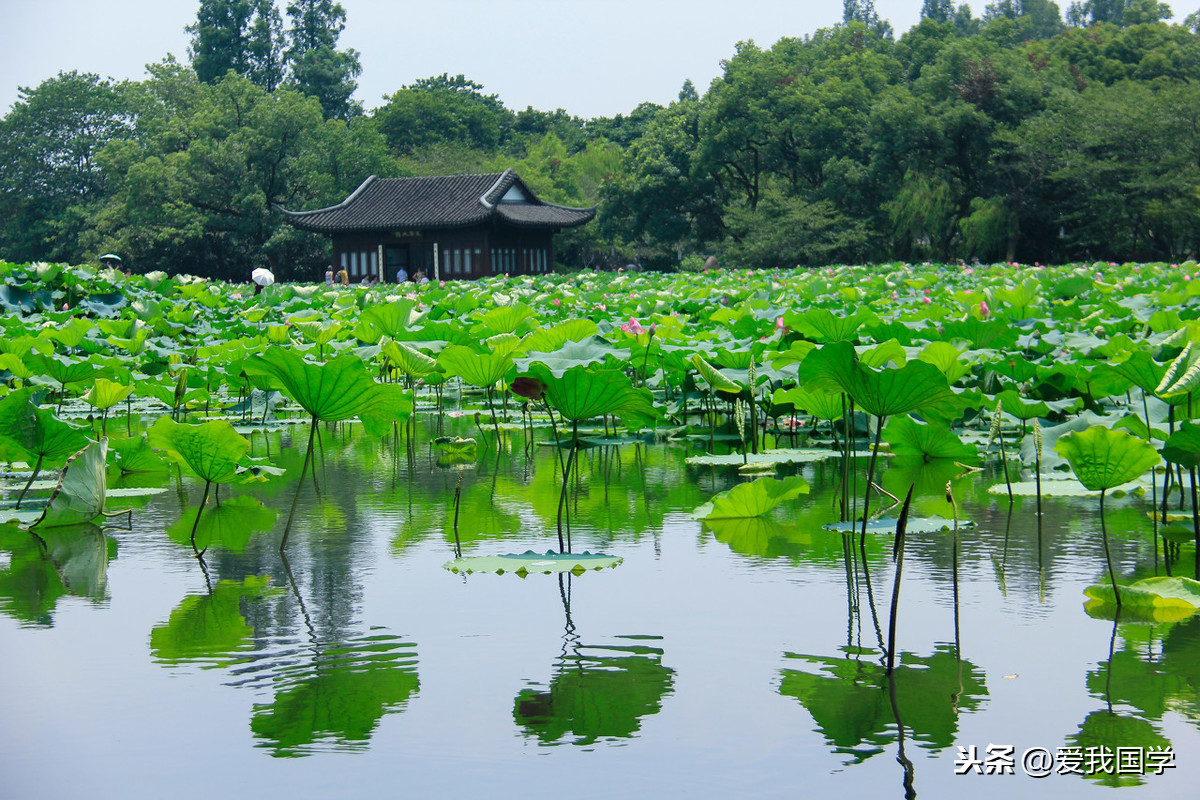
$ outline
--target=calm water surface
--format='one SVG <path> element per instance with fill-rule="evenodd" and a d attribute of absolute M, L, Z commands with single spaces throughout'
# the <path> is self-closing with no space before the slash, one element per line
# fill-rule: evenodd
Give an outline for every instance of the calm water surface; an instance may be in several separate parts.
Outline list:
<path fill-rule="evenodd" d="M 620 555 L 620 566 L 577 576 L 456 574 L 442 567 L 453 555 L 453 497 L 459 471 L 439 467 L 427 447 L 374 441 L 344 426 L 323 429 L 324 460 L 304 490 L 284 560 L 278 548 L 294 485 L 290 480 L 222 491 L 222 510 L 200 534 L 217 539 L 200 564 L 186 542 L 202 487 L 157 475 L 143 482 L 171 487 L 133 512 L 131 529 L 78 530 L 48 537 L 44 554 L 21 533 L 0 541 L 0 798 L 206 798 L 223 793 L 280 797 L 612 797 L 904 797 L 1193 797 L 1200 780 L 1200 619 L 1171 625 L 1114 624 L 1085 614 L 1083 589 L 1106 577 L 1095 499 L 1047 500 L 1040 536 L 1032 498 L 1013 504 L 984 492 L 998 477 L 989 471 L 955 480 L 961 518 L 977 524 L 958 536 L 956 605 L 954 541 L 948 533 L 911 535 L 901 584 L 894 688 L 882 669 L 893 583 L 890 535 L 867 541 L 865 570 L 857 539 L 819 529 L 834 519 L 835 460 L 799 467 L 814 490 L 762 522 L 701 524 L 689 511 L 738 480 L 731 467 L 686 466 L 690 444 L 628 445 L 587 450 L 571 499 L 573 548 Z M 556 549 L 557 471 L 552 447 L 525 448 L 521 432 L 511 431 L 499 458 L 488 448 L 463 476 L 459 531 L 466 556 Z M 1032 747 L 1171 745 L 1176 766 L 1118 789 L 1079 775 L 997 775 L 954 775 L 960 747 Z M 1106 518 L 1121 573 L 1164 574 L 1141 497 L 1112 501 Z M 297 476 L 307 430 L 301 426 L 254 439 Z M 924 474 L 913 514 L 950 514 L 939 487 L 957 472 Z M 883 485 L 901 495 L 915 473 L 892 469 Z"/>

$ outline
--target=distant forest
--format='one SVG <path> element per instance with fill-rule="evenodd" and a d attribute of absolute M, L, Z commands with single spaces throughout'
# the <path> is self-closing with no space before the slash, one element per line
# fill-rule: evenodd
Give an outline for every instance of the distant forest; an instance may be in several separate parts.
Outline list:
<path fill-rule="evenodd" d="M 169 57 L 151 66 L 146 81 L 118 81 L 69 71 L 28 88 L 0 122 L 0 259 L 84 263 L 112 250 L 138 273 L 158 269 L 244 281 L 255 266 L 270 266 L 281 279 L 316 279 L 329 257 L 326 239 L 290 228 L 275 208 L 312 209 L 340 202 L 370 174 L 386 177 L 514 170 L 544 199 L 563 205 L 600 207 L 595 222 L 559 236 L 558 260 L 564 269 L 634 263 L 653 269 L 689 268 L 716 254 L 722 265 L 758 267 L 904 261 L 1180 261 L 1200 252 L 1200 12 L 1174 25 L 1168 5 L 1151 0 L 1085 0 L 1063 10 L 1051 0 L 1006 0 L 987 4 L 981 16 L 948 0 L 925 0 L 920 23 L 897 39 L 869 0 L 844 0 L 844 23 L 764 48 L 746 41 L 722 62 L 722 75 L 701 95 L 689 80 L 667 107 L 644 102 L 627 115 L 583 120 L 561 111 L 513 110 L 467 76 L 443 74 L 397 88 L 378 109 L 364 109 L 352 99 L 360 69 L 357 52 L 338 48 L 346 12 L 332 0 L 293 0 L 281 16 L 273 0 L 200 0 L 186 64 Z"/>

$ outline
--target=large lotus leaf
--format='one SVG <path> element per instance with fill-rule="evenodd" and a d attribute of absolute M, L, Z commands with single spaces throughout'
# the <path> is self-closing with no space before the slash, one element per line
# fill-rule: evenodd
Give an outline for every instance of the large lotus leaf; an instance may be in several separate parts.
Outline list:
<path fill-rule="evenodd" d="M 1098 496 L 1100 490 L 1091 490 L 1075 479 L 1065 479 L 1043 475 L 1040 484 L 1035 480 L 1013 481 L 1007 484 L 1002 482 L 988 487 L 987 493 L 997 495 L 1007 495 L 1011 489 L 1012 496 L 1034 497 L 1039 494 L 1044 497 L 1091 497 Z M 1147 482 L 1135 480 L 1106 491 L 1109 497 L 1119 496 L 1124 493 L 1143 495 L 1149 486 Z M 1055 477 L 1060 473 L 1054 473 Z"/>
<path fill-rule="evenodd" d="M 594 321 L 577 318 L 561 322 L 550 327 L 539 328 L 529 332 L 522 340 L 522 348 L 526 353 L 536 352 L 550 354 L 557 352 L 568 342 L 579 342 L 589 339 L 598 333 L 598 327 Z"/>
<path fill-rule="evenodd" d="M 578 366 L 614 364 L 623 366 L 627 364 L 630 358 L 630 350 L 615 348 L 600 336 L 589 336 L 577 341 L 567 341 L 559 346 L 552 352 L 528 346 L 530 337 L 521 341 L 526 350 L 526 356 L 516 360 L 518 371 L 527 372 L 534 363 L 544 364 L 555 376 L 560 377 L 570 368 Z"/>
<path fill-rule="evenodd" d="M 271 347 L 263 355 L 245 359 L 244 370 L 248 375 L 261 374 L 273 377 L 285 393 L 299 404 L 311 415 L 326 421 L 344 420 L 358 415 L 374 398 L 377 385 L 367 372 L 362 360 L 351 354 L 345 354 L 320 365 L 305 361 L 298 353 L 287 347 Z"/>
<path fill-rule="evenodd" d="M 976 463 L 979 459 L 978 449 L 973 446 L 965 444 L 943 423 L 921 423 L 906 415 L 896 415 L 889 420 L 883 432 L 883 440 L 889 444 L 893 453 L 898 456 L 914 456 L 926 459 L 950 459 L 964 463 Z"/>
<path fill-rule="evenodd" d="M 242 610 L 244 601 L 260 599 L 273 593 L 269 586 L 270 578 L 266 576 L 250 576 L 240 580 L 222 580 L 207 593 L 187 596 L 170 614 L 167 622 L 154 627 L 150 634 L 151 655 L 158 661 L 174 664 L 189 662 L 207 663 L 211 666 L 225 666 L 234 662 L 240 653 L 252 650 L 254 629 L 247 624 Z"/>
<path fill-rule="evenodd" d="M 343 326 L 340 322 L 332 321 L 323 322 L 315 321 L 294 321 L 292 327 L 299 332 L 305 340 L 320 345 L 325 345 L 336 339 Z"/>
<path fill-rule="evenodd" d="M 959 360 L 961 353 L 959 349 L 949 342 L 935 341 L 923 348 L 918 357 L 922 361 L 933 364 L 944 374 L 949 384 L 953 384 L 961 378 L 971 373 L 971 366 Z"/>
<path fill-rule="evenodd" d="M 498 333 L 486 338 L 484 342 L 489 352 L 496 356 L 510 356 L 517 352 L 521 349 L 522 342 L 522 338 L 512 333 Z"/>
<path fill-rule="evenodd" d="M 394 424 L 406 420 L 414 409 L 414 394 L 412 390 L 406 389 L 395 383 L 388 384 L 376 384 L 372 401 L 360 410 L 358 417 L 370 435 L 379 437 L 392 433 Z"/>
<path fill-rule="evenodd" d="M 757 517 L 764 515 L 780 504 L 801 494 L 807 494 L 810 488 L 808 483 L 802 476 L 790 476 L 781 480 L 766 475 L 751 482 L 739 484 L 729 490 L 716 494 L 710 502 L 704 504 L 693 511 L 692 516 L 697 519 L 723 519 Z"/>
<path fill-rule="evenodd" d="M 192 536 L 195 531 L 194 547 L 202 552 L 211 546 L 217 546 L 233 552 L 243 552 L 255 532 L 269 531 L 274 526 L 279 512 L 263 504 L 259 499 L 246 495 L 242 495 L 216 503 L 211 502 L 203 508 L 186 508 L 178 522 L 166 530 L 169 539 L 183 545 L 192 546 Z M 197 524 L 197 514 L 200 518 Z"/>
<path fill-rule="evenodd" d="M 389 341 L 383 346 L 381 351 L 384 356 L 388 358 L 392 366 L 410 377 L 421 377 L 435 371 L 437 367 L 437 360 L 402 342 Z"/>
<path fill-rule="evenodd" d="M 1142 349 L 1133 352 L 1122 361 L 1111 363 L 1108 368 L 1115 370 L 1144 391 L 1150 393 L 1154 392 L 1162 381 L 1166 373 L 1167 367 L 1154 360 L 1150 354 Z"/>
<path fill-rule="evenodd" d="M 429 309 L 417 310 L 418 301 L 407 298 L 401 298 L 392 302 L 370 306 L 360 315 L 354 334 L 359 340 L 373 344 L 378 342 L 384 335 L 393 339 L 402 338 L 400 334 L 408 328 L 414 325 L 429 313 Z"/>
<path fill-rule="evenodd" d="M 5 442 L 30 456 L 29 460 L 33 464 L 40 456 L 45 466 L 56 467 L 87 444 L 88 438 L 82 431 L 57 418 L 51 409 L 40 407 L 32 400 L 37 389 L 31 387 L 15 391 L 0 399 L 0 442 Z"/>
<path fill-rule="evenodd" d="M 278 690 L 271 705 L 255 705 L 250 731 L 276 756 L 296 756 L 305 753 L 308 746 L 320 741 L 322 750 L 332 743 L 360 751 L 385 713 L 402 709 L 419 688 L 416 655 L 412 645 L 392 635 L 373 634 L 325 646 L 325 650 L 310 661 L 288 665 L 276 671 L 275 684 Z"/>
<path fill-rule="evenodd" d="M 663 697 L 672 690 L 674 671 L 661 663 L 662 650 L 645 646 L 613 647 L 590 646 L 570 655 L 560 663 L 546 691 L 529 688 L 518 693 L 514 706 L 514 720 L 543 744 L 566 742 L 581 746 L 594 745 L 598 740 L 631 737 L 639 730 L 641 718 L 659 712 Z"/>
<path fill-rule="evenodd" d="M 788 365 L 802 362 L 817 346 L 814 342 L 807 340 L 799 340 L 791 343 L 789 349 L 783 352 L 769 357 L 773 367 L 779 369 Z"/>
<path fill-rule="evenodd" d="M 203 480 L 215 483 L 227 483 L 236 480 L 239 465 L 249 449 L 249 441 L 236 432 L 232 425 L 226 420 L 215 420 L 199 425 L 177 423 L 165 416 L 159 418 L 147 433 L 148 442 L 152 447 L 165 451 L 169 458 Z"/>
<path fill-rule="evenodd" d="M 1065 457 L 1081 483 L 1093 491 L 1103 491 L 1131 481 L 1159 463 L 1161 459 L 1155 448 L 1144 440 L 1134 436 L 1125 431 L 1093 426 L 1082 431 L 1069 434 L 1059 439 L 1054 450 Z"/>
<path fill-rule="evenodd" d="M 509 354 L 481 353 L 462 345 L 449 345 L 438 355 L 438 364 L 449 377 L 458 377 L 469 385 L 486 388 L 494 385 L 504 379 L 514 364 L 513 358 Z"/>
<path fill-rule="evenodd" d="M 531 319 L 534 315 L 533 309 L 521 302 L 507 306 L 492 308 L 483 314 L 480 321 L 485 328 L 493 333 L 515 333 L 521 328 L 527 329 L 537 324 L 536 319 Z"/>
<path fill-rule="evenodd" d="M 825 308 L 813 308 L 800 313 L 790 312 L 784 315 L 784 321 L 787 326 L 818 342 L 858 341 L 861 329 L 879 324 L 880 318 L 867 306 L 859 306 L 851 316 L 840 317 Z"/>
<path fill-rule="evenodd" d="M 1128 615 L 1136 618 L 1162 622 L 1175 622 L 1189 617 L 1200 609 L 1200 582 L 1186 577 L 1165 577 L 1161 576 L 1141 580 L 1120 587 L 1121 615 L 1123 619 Z M 1112 619 L 1116 611 L 1116 597 L 1111 583 L 1092 585 L 1084 590 L 1089 599 L 1085 604 L 1085 610 L 1090 616 Z"/>
<path fill-rule="evenodd" d="M 1186 420 L 1178 430 L 1168 438 L 1163 447 L 1162 454 L 1166 461 L 1190 468 L 1200 467 L 1200 425 Z"/>
<path fill-rule="evenodd" d="M 45 356 L 30 353 L 25 360 L 26 364 L 37 376 L 45 376 L 51 383 L 64 388 L 72 385 L 92 382 L 98 377 L 108 374 L 108 369 L 98 368 L 90 362 L 53 355 Z"/>
<path fill-rule="evenodd" d="M 1043 427 L 1041 431 L 1042 442 L 1041 465 L 1043 471 L 1049 471 L 1066 462 L 1056 451 L 1056 446 L 1059 439 L 1073 432 L 1079 432 L 1093 426 L 1101 426 L 1108 427 L 1114 425 L 1119 419 L 1113 415 L 1101 416 L 1085 409 L 1079 416 L 1073 417 L 1058 425 Z M 1035 463 L 1036 449 L 1035 435 L 1031 432 L 1020 440 L 1020 457 L 1023 462 L 1030 465 Z"/>
<path fill-rule="evenodd" d="M 883 369 L 891 365 L 902 367 L 907 361 L 907 353 L 897 339 L 890 339 L 884 342 L 873 345 L 858 346 L 855 348 L 860 365 L 875 369 Z"/>
<path fill-rule="evenodd" d="M 853 346 L 844 342 L 837 342 L 813 351 L 800 366 L 799 376 L 801 384 L 810 388 L 820 387 L 832 391 L 847 392 L 861 410 L 876 416 L 885 416 L 943 408 L 953 403 L 953 395 L 942 372 L 931 364 L 919 361 L 910 362 L 900 369 L 871 369 L 860 364 Z"/>
<path fill-rule="evenodd" d="M 144 435 L 139 435 L 129 438 L 109 438 L 109 449 L 113 456 L 113 462 L 122 473 L 151 472 L 161 471 L 167 468 L 167 464 L 160 454 L 150 446 Z"/>
<path fill-rule="evenodd" d="M 633 387 L 628 376 L 621 371 L 581 366 L 570 367 L 557 377 L 547 366 L 536 363 L 530 367 L 530 373 L 545 385 L 545 398 L 566 420 L 577 422 L 605 415 L 617 415 L 630 427 L 652 424 L 661 416 L 653 403 L 653 394 L 647 389 Z"/>
<path fill-rule="evenodd" d="M 133 386 L 128 386 L 103 378 L 97 378 L 94 384 L 83 396 L 83 400 L 97 409 L 105 410 L 126 399 L 133 391 Z"/>
<path fill-rule="evenodd" d="M 46 528 L 90 522 L 104 512 L 107 485 L 105 467 L 107 448 L 107 438 L 91 444 L 69 459 L 65 466 L 58 484 L 41 516 L 31 527 L 36 528 Z"/>
<path fill-rule="evenodd" d="M 995 396 L 1000 401 L 1003 412 L 1024 421 L 1048 417 L 1052 409 L 1046 402 L 1039 400 L 1033 400 L 1022 397 L 1016 390 L 1008 389 Z"/>
<path fill-rule="evenodd" d="M 130 302 L 121 291 L 110 292 L 90 295 L 79 302 L 79 307 L 100 317 L 113 317 Z"/>
<path fill-rule="evenodd" d="M 843 393 L 817 389 L 796 387 L 789 389 L 777 389 L 772 396 L 772 404 L 779 405 L 790 403 L 798 411 L 804 412 L 817 419 L 834 421 L 842 418 L 844 412 L 848 408 L 842 404 L 845 399 Z"/>
<path fill-rule="evenodd" d="M 461 557 L 446 563 L 444 568 L 457 573 L 493 572 L 499 574 L 510 572 L 522 577 L 535 573 L 546 574 L 569 572 L 577 575 L 587 571 L 615 567 L 622 562 L 622 558 L 599 553 L 593 554 L 586 551 L 580 554 L 547 552 L 543 554 L 527 551 L 521 554 Z"/>

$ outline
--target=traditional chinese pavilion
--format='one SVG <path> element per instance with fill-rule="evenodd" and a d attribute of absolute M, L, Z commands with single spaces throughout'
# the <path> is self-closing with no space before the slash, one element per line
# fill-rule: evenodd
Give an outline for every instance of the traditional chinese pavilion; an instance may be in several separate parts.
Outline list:
<path fill-rule="evenodd" d="M 521 274 L 549 272 L 554 258 L 552 235 L 560 230 L 585 224 L 595 216 L 595 208 L 574 208 L 547 203 L 539 199 L 511 169 L 502 173 L 383 179 L 371 175 L 339 205 L 311 211 L 283 211 L 289 223 L 298 228 L 332 236 L 333 264 L 346 269 L 353 280 L 369 275 L 378 280 L 393 280 L 401 267 L 413 276 L 420 270 L 433 279 L 468 279 L 500 273 Z"/>

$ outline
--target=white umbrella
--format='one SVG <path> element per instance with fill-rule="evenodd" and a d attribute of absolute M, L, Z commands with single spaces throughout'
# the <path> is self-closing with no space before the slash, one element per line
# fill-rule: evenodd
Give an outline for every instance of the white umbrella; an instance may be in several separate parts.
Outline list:
<path fill-rule="evenodd" d="M 252 279 L 254 283 L 264 287 L 272 285 L 275 281 L 273 273 L 269 270 L 265 268 L 257 268 L 252 271 Z"/>

